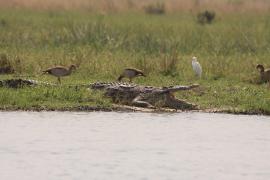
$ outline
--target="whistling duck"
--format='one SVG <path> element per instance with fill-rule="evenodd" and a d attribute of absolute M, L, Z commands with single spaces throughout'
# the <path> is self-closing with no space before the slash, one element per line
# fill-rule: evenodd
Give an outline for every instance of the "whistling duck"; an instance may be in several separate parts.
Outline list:
<path fill-rule="evenodd" d="M 259 64 L 256 66 L 256 68 L 258 71 L 259 69 L 261 81 L 265 82 L 269 82 L 269 87 L 270 85 L 270 69 L 267 69 L 265 70 L 263 65 Z"/>
<path fill-rule="evenodd" d="M 44 74 L 47 73 L 54 76 L 58 78 L 58 82 L 61 83 L 60 77 L 65 76 L 67 76 L 71 74 L 74 69 L 75 71 L 76 67 L 76 66 L 72 64 L 73 65 L 68 66 L 70 67 L 68 68 L 61 66 L 57 66 L 46 69 L 48 70 L 43 71 Z"/>
<path fill-rule="evenodd" d="M 121 81 L 123 77 L 129 78 L 129 82 L 133 82 L 132 81 L 133 78 L 138 76 L 142 76 L 146 77 L 142 71 L 137 69 L 131 68 L 128 68 L 124 69 L 124 70 L 120 76 L 119 75 L 118 81 Z"/>

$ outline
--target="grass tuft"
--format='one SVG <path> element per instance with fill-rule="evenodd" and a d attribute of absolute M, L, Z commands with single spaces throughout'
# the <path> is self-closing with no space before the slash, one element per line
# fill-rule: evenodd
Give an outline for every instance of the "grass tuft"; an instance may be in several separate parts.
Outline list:
<path fill-rule="evenodd" d="M 164 2 L 157 2 L 154 4 L 150 4 L 145 7 L 145 13 L 150 14 L 156 14 L 158 15 L 165 14 L 165 6 Z"/>

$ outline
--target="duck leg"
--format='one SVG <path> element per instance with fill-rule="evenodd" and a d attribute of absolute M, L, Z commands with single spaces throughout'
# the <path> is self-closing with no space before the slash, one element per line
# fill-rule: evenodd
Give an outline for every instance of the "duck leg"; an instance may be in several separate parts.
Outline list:
<path fill-rule="evenodd" d="M 58 83 L 61 84 L 61 80 L 59 76 L 58 79 Z"/>

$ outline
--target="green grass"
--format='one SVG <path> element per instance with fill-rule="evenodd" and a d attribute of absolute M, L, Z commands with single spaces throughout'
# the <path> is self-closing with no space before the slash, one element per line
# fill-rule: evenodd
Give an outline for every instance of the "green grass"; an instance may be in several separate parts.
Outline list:
<path fill-rule="evenodd" d="M 144 70 L 148 76 L 147 78 L 138 78 L 134 81 L 139 84 L 161 86 L 166 85 L 200 83 L 201 87 L 195 91 L 177 93 L 177 97 L 186 99 L 199 105 L 203 108 L 228 108 L 237 111 L 249 111 L 270 114 L 270 90 L 265 84 L 257 85 L 258 73 L 255 68 L 256 64 L 261 63 L 270 67 L 270 14 L 219 14 L 212 25 L 201 25 L 196 22 L 196 16 L 188 13 L 161 15 L 150 15 L 135 13 L 100 15 L 83 12 L 61 11 L 57 12 L 51 11 L 41 11 L 19 10 L 9 10 L 0 10 L 0 53 L 5 53 L 17 72 L 13 75 L 1 75 L 1 79 L 16 77 L 23 77 L 43 81 L 56 82 L 56 78 L 46 75 L 41 75 L 41 71 L 53 65 L 68 65 L 72 63 L 80 65 L 77 71 L 69 77 L 62 78 L 63 85 L 52 89 L 43 87 L 12 90 L 0 87 L 0 108 L 5 109 L 19 108 L 24 109 L 30 109 L 36 107 L 58 108 L 81 106 L 88 106 L 111 107 L 111 102 L 99 93 L 82 89 L 78 90 L 65 87 L 70 84 L 82 84 L 98 81 L 115 81 L 123 68 L 128 67 L 134 67 Z M 191 65 L 191 56 L 197 56 L 203 68 L 203 76 L 201 80 L 195 79 Z"/>
<path fill-rule="evenodd" d="M 79 89 L 77 88 L 65 86 L 57 87 L 44 87 L 40 86 L 32 88 L 28 87 L 20 89 L 15 89 L 1 88 L 0 103 L 0 107 L 3 109 L 15 109 L 32 110 L 30 109 L 43 110 L 64 109 L 68 110 L 86 106 L 93 107 L 111 108 L 111 103 L 109 99 L 104 98 L 101 92 L 93 92 L 89 90 L 82 88 Z"/>

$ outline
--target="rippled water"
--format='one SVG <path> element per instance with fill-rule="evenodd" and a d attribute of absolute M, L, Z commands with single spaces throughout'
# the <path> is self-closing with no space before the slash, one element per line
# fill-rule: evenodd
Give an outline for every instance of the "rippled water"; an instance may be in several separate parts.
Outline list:
<path fill-rule="evenodd" d="M 156 180 L 160 179 L 168 180 L 172 179 L 195 180 L 227 180 L 231 179 L 240 180 L 270 180 L 270 117 L 260 116 L 242 116 L 218 114 L 194 113 L 161 114 L 139 113 L 106 113 L 102 112 L 81 113 L 59 112 L 0 112 L 0 180 L 7 180 L 106 180 L 110 179 L 121 180 Z"/>

